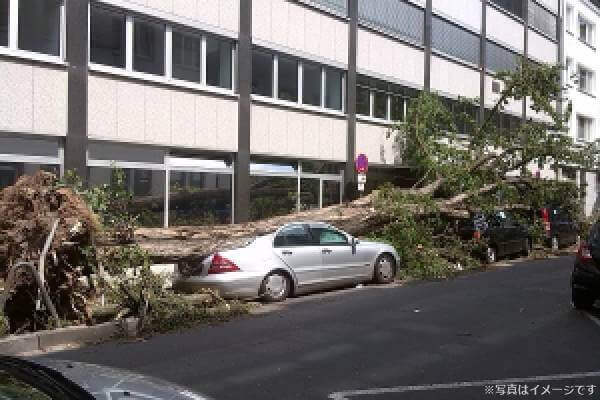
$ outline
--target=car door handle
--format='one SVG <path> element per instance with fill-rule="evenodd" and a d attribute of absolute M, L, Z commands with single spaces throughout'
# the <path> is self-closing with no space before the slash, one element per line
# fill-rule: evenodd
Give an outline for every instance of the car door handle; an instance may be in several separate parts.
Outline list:
<path fill-rule="evenodd" d="M 322 252 L 324 254 L 328 254 L 332 253 L 332 250 L 330 249 L 323 249 Z"/>
<path fill-rule="evenodd" d="M 281 254 L 286 255 L 291 255 L 293 254 L 292 251 L 288 251 L 286 250 L 281 252 L 283 253 Z"/>

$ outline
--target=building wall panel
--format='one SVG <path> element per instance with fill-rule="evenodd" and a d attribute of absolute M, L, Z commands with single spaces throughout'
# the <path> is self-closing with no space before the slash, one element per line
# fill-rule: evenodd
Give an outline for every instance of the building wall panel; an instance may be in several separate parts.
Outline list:
<path fill-rule="evenodd" d="M 450 1 L 446 0 L 433 0 L 433 8 L 434 12 L 439 11 L 439 14 L 450 17 L 454 20 L 463 24 L 468 27 L 474 28 L 477 30 L 481 30 L 481 19 L 482 9 L 480 0 L 454 0 Z"/>
<path fill-rule="evenodd" d="M 534 58 L 541 61 L 551 64 L 555 64 L 557 61 L 557 45 L 553 42 L 547 39 L 533 30 L 529 30 L 529 34 L 528 38 L 529 42 L 529 54 Z"/>
<path fill-rule="evenodd" d="M 259 0 L 253 2 L 253 37 L 259 40 L 313 55 L 322 58 L 344 64 L 348 64 L 347 56 L 348 24 L 339 19 L 297 3 L 284 0 Z"/>
<path fill-rule="evenodd" d="M 387 138 L 387 133 L 390 127 L 363 122 L 358 122 L 356 130 L 356 154 L 365 154 L 368 158 L 370 164 L 379 165 L 392 165 L 400 163 L 400 157 L 397 150 L 397 146 L 393 137 Z"/>
<path fill-rule="evenodd" d="M 171 140 L 174 145 L 180 145 L 190 147 L 195 145 L 196 114 L 195 103 L 195 96 L 190 93 L 182 93 L 174 92 L 172 96 L 172 106 L 171 129 Z"/>
<path fill-rule="evenodd" d="M 128 142 L 139 142 L 169 146 L 181 146 L 212 150 L 237 151 L 237 103 L 234 99 L 222 98 L 200 93 L 194 93 L 111 77 L 91 75 L 89 79 L 89 105 L 88 120 L 90 138 L 105 139 Z"/>
<path fill-rule="evenodd" d="M 486 76 L 485 81 L 485 104 L 488 108 L 494 106 L 496 101 L 498 101 L 500 97 L 500 93 L 493 93 L 492 88 L 492 84 L 493 78 L 489 76 Z M 505 110 L 511 114 L 520 116 L 522 113 L 522 101 L 511 101 L 505 106 Z"/>
<path fill-rule="evenodd" d="M 22 61 L 2 60 L 0 64 L 0 130 L 58 136 L 65 136 L 67 129 L 67 72 L 61 68 L 49 67 Z"/>
<path fill-rule="evenodd" d="M 117 81 L 96 76 L 90 75 L 88 81 L 88 95 L 89 99 L 88 120 L 88 125 L 89 135 L 93 134 L 99 137 L 114 138 L 118 137 L 117 128 L 118 125 L 117 120 Z"/>
<path fill-rule="evenodd" d="M 370 71 L 382 75 L 395 78 L 419 86 L 423 86 L 424 74 L 424 58 L 423 51 L 388 38 L 382 35 L 363 29 L 359 29 L 358 33 L 357 54 L 357 68 L 362 71 Z"/>
<path fill-rule="evenodd" d="M 193 23 L 207 24 L 231 32 L 237 32 L 239 29 L 239 0 L 125 0 L 126 2 L 147 7 L 150 12 L 154 10 L 161 14 L 166 14 L 167 19 L 169 14 L 186 19 Z"/>
<path fill-rule="evenodd" d="M 346 121 L 343 119 L 292 110 L 282 109 L 260 104 L 253 104 L 251 114 L 251 153 L 259 154 L 338 161 L 345 161 L 346 142 L 345 138 L 346 126 Z"/>
<path fill-rule="evenodd" d="M 486 8 L 487 12 L 486 17 L 486 28 L 487 36 L 493 39 L 497 39 L 499 42 L 507 44 L 511 46 L 518 51 L 522 52 L 524 48 L 524 28 L 522 24 L 507 16 L 491 6 Z"/>
<path fill-rule="evenodd" d="M 431 86 L 432 90 L 437 90 L 448 94 L 461 96 L 471 98 L 475 98 L 480 96 L 480 73 L 472 69 L 434 55 L 432 55 L 431 70 Z"/>

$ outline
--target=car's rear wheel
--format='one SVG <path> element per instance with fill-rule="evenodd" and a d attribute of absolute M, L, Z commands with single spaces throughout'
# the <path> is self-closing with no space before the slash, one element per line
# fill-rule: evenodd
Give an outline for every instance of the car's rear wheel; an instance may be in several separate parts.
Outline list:
<path fill-rule="evenodd" d="M 384 284 L 393 282 L 395 277 L 396 269 L 396 263 L 394 257 L 388 254 L 381 254 L 377 259 L 375 263 L 374 276 L 374 281 L 377 283 Z"/>
<path fill-rule="evenodd" d="M 575 309 L 582 310 L 586 310 L 591 309 L 595 301 L 594 297 L 589 295 L 588 293 L 578 289 L 572 288 L 572 304 Z"/>
<path fill-rule="evenodd" d="M 291 282 L 286 274 L 279 272 L 274 272 L 265 277 L 261 285 L 261 297 L 268 302 L 281 302 L 287 298 L 291 289 Z"/>
<path fill-rule="evenodd" d="M 491 246 L 489 246 L 488 248 L 487 246 L 485 258 L 486 263 L 491 264 L 497 261 L 497 253 L 495 248 Z"/>

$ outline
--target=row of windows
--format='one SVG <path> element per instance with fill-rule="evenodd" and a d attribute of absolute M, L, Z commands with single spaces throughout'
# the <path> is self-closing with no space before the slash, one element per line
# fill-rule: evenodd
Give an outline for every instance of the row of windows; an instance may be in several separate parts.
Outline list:
<path fill-rule="evenodd" d="M 63 4 L 61 0 L 47 0 L 43 1 L 35 0 L 19 0 L 18 5 L 18 33 L 16 44 L 18 49 L 57 56 L 61 55 L 61 19 Z M 9 11 L 9 0 L 0 0 L 0 46 L 9 46 L 9 34 L 10 30 Z"/>
<path fill-rule="evenodd" d="M 358 2 L 358 14 L 359 22 L 372 26 L 394 36 L 421 44 L 423 43 L 424 18 L 424 12 L 422 9 L 407 3 L 401 0 L 362 0 Z"/>
<path fill-rule="evenodd" d="M 432 47 L 454 57 L 478 65 L 480 60 L 480 48 L 479 43 L 480 39 L 479 35 L 467 31 L 434 15 L 432 21 Z"/>
<path fill-rule="evenodd" d="M 131 24 L 126 15 L 122 13 L 94 6 L 91 10 L 90 29 L 90 62 L 121 68 L 128 68 L 127 30 L 129 23 L 133 32 L 133 49 L 131 49 L 131 66 L 134 71 L 157 75 L 166 75 L 165 63 L 169 58 L 165 57 L 167 25 L 135 17 Z M 234 46 L 233 41 L 204 35 L 197 32 L 172 27 L 172 39 L 171 70 L 172 78 L 229 89 L 232 89 L 232 55 Z"/>
<path fill-rule="evenodd" d="M 534 1 L 530 0 L 529 4 L 528 13 L 528 21 L 530 25 L 539 30 L 553 39 L 556 39 L 557 33 L 557 17 L 536 3 Z"/>
<path fill-rule="evenodd" d="M 260 49 L 254 49 L 252 56 L 252 93 L 260 96 L 271 97 L 292 102 L 331 109 L 343 112 L 343 88 L 344 74 L 342 70 L 324 66 L 314 63 L 301 60 L 294 57 L 280 55 Z"/>
<path fill-rule="evenodd" d="M 357 80 L 357 88 L 356 99 L 357 97 L 356 110 L 356 114 L 378 119 L 396 121 L 405 121 L 408 99 L 417 97 L 418 91 L 414 89 L 394 84 L 389 84 L 383 81 L 362 76 L 359 76 Z"/>

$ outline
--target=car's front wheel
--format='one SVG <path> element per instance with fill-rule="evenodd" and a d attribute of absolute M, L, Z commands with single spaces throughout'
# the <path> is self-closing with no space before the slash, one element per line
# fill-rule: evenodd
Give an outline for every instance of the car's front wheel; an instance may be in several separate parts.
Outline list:
<path fill-rule="evenodd" d="M 279 272 L 273 272 L 264 278 L 262 283 L 260 292 L 263 299 L 268 302 L 281 302 L 287 298 L 291 289 L 291 282 L 286 274 Z"/>
<path fill-rule="evenodd" d="M 587 293 L 579 289 L 572 288 L 572 304 L 575 309 L 582 310 L 586 310 L 591 309 L 595 301 L 595 298 Z"/>
<path fill-rule="evenodd" d="M 396 269 L 396 263 L 394 257 L 388 254 L 381 254 L 377 259 L 375 265 L 374 275 L 374 279 L 376 283 L 384 284 L 393 282 L 395 277 Z"/>

